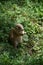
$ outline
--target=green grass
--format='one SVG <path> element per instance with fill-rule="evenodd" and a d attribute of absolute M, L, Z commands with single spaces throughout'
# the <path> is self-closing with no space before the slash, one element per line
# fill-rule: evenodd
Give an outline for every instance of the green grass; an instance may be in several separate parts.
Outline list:
<path fill-rule="evenodd" d="M 14 0 L 9 0 L 7 1 L 0 1 L 0 65 L 43 65 L 43 1 L 41 0 L 42 1 L 38 0 L 40 1 L 38 3 L 36 0 L 34 1 L 32 0 L 33 1 L 29 0 L 26 1 L 24 0 L 24 3 L 23 0 L 22 1 L 18 0 L 20 1 L 16 0 L 12 1 Z M 23 42 L 16 51 L 16 49 L 13 49 L 15 48 L 8 43 L 8 38 L 10 30 L 13 26 L 14 28 L 16 23 L 17 25 L 17 23 L 21 23 L 23 25 L 26 32 L 26 33 L 23 37 Z M 28 52 L 30 51 L 30 53 Z M 31 52 L 32 54 L 30 54 Z M 30 50 L 31 49 L 31 51 Z"/>

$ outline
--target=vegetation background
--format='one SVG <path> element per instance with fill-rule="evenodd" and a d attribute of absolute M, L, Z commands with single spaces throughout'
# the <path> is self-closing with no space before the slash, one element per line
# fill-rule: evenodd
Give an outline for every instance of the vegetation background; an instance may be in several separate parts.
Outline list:
<path fill-rule="evenodd" d="M 0 0 L 0 65 L 43 65 L 43 0 Z M 26 33 L 23 37 L 23 42 L 17 50 L 14 49 L 13 46 L 9 45 L 8 40 L 9 32 L 11 28 L 15 26 L 15 24 L 18 24 L 16 23 L 21 23 L 23 25 L 26 32 Z"/>

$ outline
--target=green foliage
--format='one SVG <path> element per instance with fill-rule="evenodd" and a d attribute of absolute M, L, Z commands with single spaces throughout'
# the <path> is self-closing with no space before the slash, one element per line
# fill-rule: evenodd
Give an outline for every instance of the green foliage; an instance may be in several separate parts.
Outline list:
<path fill-rule="evenodd" d="M 43 65 L 43 5 L 42 0 L 41 1 L 39 0 L 1 0 L 0 3 L 0 65 Z M 21 44 L 20 45 L 18 49 L 17 50 L 12 47 L 14 46 L 9 45 L 8 40 L 9 33 L 12 27 L 13 28 L 16 26 L 14 25 L 18 23 L 21 23 L 24 27 L 24 31 L 25 29 L 26 33 L 23 37 L 23 43 Z"/>
<path fill-rule="evenodd" d="M 7 52 L 4 52 L 4 53 L 0 55 L 0 64 L 3 65 L 19 65 L 17 64 L 22 65 L 22 64 L 25 65 L 23 64 L 28 65 L 37 65 L 35 64 L 40 65 L 40 64 L 43 65 L 43 55 L 32 56 L 32 57 L 28 54 L 26 54 L 23 56 L 18 55 L 16 58 L 12 56 L 9 56 L 11 55 Z"/>
<path fill-rule="evenodd" d="M 26 0 L 15 0 L 15 1 L 18 5 L 23 6 L 26 2 Z"/>

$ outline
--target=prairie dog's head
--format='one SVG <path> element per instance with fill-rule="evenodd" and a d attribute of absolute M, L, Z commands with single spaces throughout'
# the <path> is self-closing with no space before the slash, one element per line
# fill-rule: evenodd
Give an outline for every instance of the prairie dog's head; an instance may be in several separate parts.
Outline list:
<path fill-rule="evenodd" d="M 17 33 L 22 36 L 23 35 L 27 32 L 24 32 L 24 28 L 22 24 L 16 24 L 15 28 L 16 32 Z"/>

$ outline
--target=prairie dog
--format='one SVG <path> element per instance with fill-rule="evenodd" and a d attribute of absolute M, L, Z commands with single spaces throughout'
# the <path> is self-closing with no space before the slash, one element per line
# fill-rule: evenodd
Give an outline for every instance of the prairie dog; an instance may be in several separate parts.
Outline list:
<path fill-rule="evenodd" d="M 23 25 L 19 24 L 17 24 L 16 23 L 15 28 L 11 29 L 11 30 L 9 34 L 9 40 L 10 44 L 11 44 L 15 47 L 13 48 L 17 48 L 18 44 L 21 43 L 22 43 L 22 39 L 23 35 L 27 32 L 24 32 L 24 28 Z"/>

